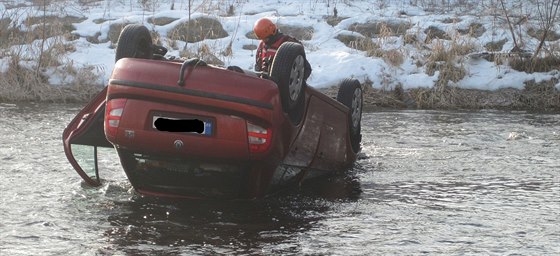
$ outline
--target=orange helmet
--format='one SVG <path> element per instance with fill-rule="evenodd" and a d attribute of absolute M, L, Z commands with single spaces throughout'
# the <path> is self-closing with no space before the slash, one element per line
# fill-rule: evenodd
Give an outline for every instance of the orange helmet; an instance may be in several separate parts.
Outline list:
<path fill-rule="evenodd" d="M 262 40 L 272 35 L 276 34 L 277 28 L 276 26 L 270 19 L 266 18 L 261 18 L 255 22 L 253 30 L 255 34 L 258 39 Z"/>

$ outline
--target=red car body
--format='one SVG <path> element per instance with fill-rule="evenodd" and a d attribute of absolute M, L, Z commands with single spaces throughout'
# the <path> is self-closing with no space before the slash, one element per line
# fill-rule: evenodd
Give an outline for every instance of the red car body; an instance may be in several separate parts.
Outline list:
<path fill-rule="evenodd" d="M 279 189 L 301 185 L 306 180 L 349 168 L 355 160 L 359 147 L 353 146 L 350 131 L 352 113 L 349 107 L 311 87 L 304 87 L 301 112 L 295 121 L 284 109 L 279 86 L 273 80 L 209 65 L 196 65 L 186 66 L 180 62 L 131 58 L 122 58 L 116 64 L 107 87 L 98 95 L 72 120 L 63 133 L 64 148 L 69 161 L 81 177 L 90 185 L 100 185 L 97 156 L 94 171 L 88 173 L 79 163 L 72 149 L 72 145 L 88 145 L 94 147 L 115 147 L 123 168 L 132 186 L 141 194 L 164 197 L 197 198 L 260 198 Z M 360 90 L 360 113 L 361 117 L 361 94 Z"/>

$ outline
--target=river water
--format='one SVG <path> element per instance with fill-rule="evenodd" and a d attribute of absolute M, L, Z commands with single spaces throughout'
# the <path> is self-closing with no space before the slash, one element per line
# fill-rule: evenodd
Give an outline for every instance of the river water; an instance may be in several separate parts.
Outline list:
<path fill-rule="evenodd" d="M 96 189 L 83 184 L 64 156 L 61 139 L 62 129 L 82 107 L 77 105 L 39 104 L 16 105 L 0 104 L 0 255 L 204 255 L 213 254 L 261 255 L 284 254 L 343 255 L 414 255 L 421 254 L 470 255 L 560 255 L 560 114 L 534 114 L 522 112 L 505 112 L 393 111 L 364 113 L 362 152 L 354 168 L 338 176 L 315 182 L 294 192 L 280 194 L 260 201 L 160 201 L 139 196 L 131 189 L 113 151 L 104 152 L 101 174 L 105 185 Z"/>

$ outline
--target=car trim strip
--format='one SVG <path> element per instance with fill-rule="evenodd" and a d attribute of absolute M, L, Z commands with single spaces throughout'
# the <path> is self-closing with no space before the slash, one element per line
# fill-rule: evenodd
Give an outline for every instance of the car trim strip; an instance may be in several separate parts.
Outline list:
<path fill-rule="evenodd" d="M 244 104 L 256 107 L 268 109 L 272 110 L 273 108 L 272 104 L 254 100 L 226 95 L 213 93 L 183 88 L 175 87 L 164 86 L 126 80 L 114 79 L 109 80 L 109 84 L 128 86 L 141 88 L 155 90 L 184 94 L 186 95 L 227 101 Z"/>

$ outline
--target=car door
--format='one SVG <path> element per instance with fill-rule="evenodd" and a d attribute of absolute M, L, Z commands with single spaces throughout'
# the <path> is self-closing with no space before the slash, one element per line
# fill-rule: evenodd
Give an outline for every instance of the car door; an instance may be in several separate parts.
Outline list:
<path fill-rule="evenodd" d="M 98 166 L 98 147 L 105 147 L 112 148 L 113 146 L 105 137 L 103 124 L 104 122 L 105 102 L 106 100 L 107 86 L 102 91 L 95 96 L 73 119 L 67 126 L 63 133 L 63 142 L 65 154 L 70 163 L 79 175 L 89 184 L 93 186 L 101 185 L 100 180 Z"/>

